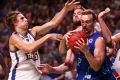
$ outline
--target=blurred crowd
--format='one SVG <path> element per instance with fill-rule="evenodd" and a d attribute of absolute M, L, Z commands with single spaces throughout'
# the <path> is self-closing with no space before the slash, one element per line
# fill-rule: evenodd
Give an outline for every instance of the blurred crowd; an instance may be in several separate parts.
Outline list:
<path fill-rule="evenodd" d="M 47 22 L 52 19 L 55 14 L 62 9 L 63 5 L 65 4 L 66 0 L 0 0 L 0 60 L 0 77 L 4 77 L 8 75 L 9 70 L 10 66 L 10 59 L 8 47 L 8 42 L 9 36 L 12 31 L 11 27 L 10 29 L 5 23 L 5 14 L 12 10 L 19 10 L 25 15 L 28 20 L 30 27 L 36 26 L 37 25 L 41 25 Z M 116 34 L 116 33 L 120 32 L 120 0 L 78 0 L 83 7 L 93 9 L 96 13 L 96 14 L 108 7 L 111 9 L 111 13 L 107 16 L 105 16 L 105 20 L 112 34 Z M 39 50 L 39 51 L 41 58 L 41 63 L 48 63 L 53 66 L 55 66 L 59 65 L 64 61 L 65 57 L 65 55 L 60 55 L 58 50 L 59 42 L 51 40 L 50 40 L 44 44 Z M 64 35 L 67 32 L 71 30 L 75 29 L 74 25 L 72 21 L 72 13 L 73 12 L 69 13 L 57 28 L 51 30 L 50 33 L 59 33 Z M 72 70 L 72 71 L 67 72 L 64 74 L 55 74 L 43 75 L 42 77 L 43 79 L 41 80 L 52 80 L 50 79 L 59 80 L 75 80 L 75 79 L 77 75 L 76 70 Z M 42 36 L 44 35 L 39 35 Z"/>

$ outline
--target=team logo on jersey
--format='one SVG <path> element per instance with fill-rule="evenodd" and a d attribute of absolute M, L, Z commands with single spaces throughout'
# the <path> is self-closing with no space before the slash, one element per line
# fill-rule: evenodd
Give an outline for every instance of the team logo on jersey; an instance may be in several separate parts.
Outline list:
<path fill-rule="evenodd" d="M 38 60 L 38 56 L 36 51 L 35 53 L 27 54 L 27 59 L 32 59 L 34 61 Z"/>
<path fill-rule="evenodd" d="M 92 43 L 93 41 L 93 39 L 89 39 L 89 43 Z"/>

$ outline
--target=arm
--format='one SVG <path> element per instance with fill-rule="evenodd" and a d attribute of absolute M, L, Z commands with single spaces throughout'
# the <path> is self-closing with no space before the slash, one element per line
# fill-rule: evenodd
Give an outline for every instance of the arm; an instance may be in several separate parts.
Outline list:
<path fill-rule="evenodd" d="M 13 47 L 26 51 L 26 53 L 30 53 L 35 52 L 38 48 L 39 50 L 40 46 L 42 46 L 43 43 L 49 39 L 52 39 L 57 40 L 58 39 L 58 41 L 60 37 L 62 39 L 62 35 L 54 34 L 48 34 L 43 37 L 39 39 L 34 42 L 30 43 L 27 43 L 23 42 L 21 38 L 16 34 L 15 34 L 11 36 L 10 41 L 10 49 L 14 51 L 13 48 Z M 59 36 L 59 37 L 58 37 L 58 36 Z"/>
<path fill-rule="evenodd" d="M 84 54 L 89 63 L 91 67 L 91 69 L 92 67 L 94 71 L 98 71 L 101 67 L 104 60 L 105 54 L 105 43 L 103 39 L 102 38 L 98 38 L 95 43 L 94 55 L 93 55 L 88 51 L 90 50 L 85 51 L 85 53 Z"/>
<path fill-rule="evenodd" d="M 74 56 L 71 50 L 69 49 L 67 52 L 67 57 L 66 55 L 65 63 L 64 63 L 59 66 L 53 67 L 47 64 L 41 64 L 40 67 L 38 67 L 41 71 L 41 72 L 46 74 L 47 72 L 47 74 L 50 73 L 63 73 L 74 67 L 73 65 L 75 64 L 73 64 L 74 60 Z M 72 66 L 71 67 L 71 65 L 72 65 Z"/>
<path fill-rule="evenodd" d="M 39 34 L 43 34 L 47 32 L 53 28 L 57 27 L 66 15 L 69 11 L 73 10 L 76 5 L 77 4 L 79 3 L 74 1 L 76 0 L 72 0 L 71 2 L 67 2 L 61 11 L 57 14 L 55 16 L 51 21 L 41 26 L 37 26 L 32 29 L 35 33 Z"/>
<path fill-rule="evenodd" d="M 65 39 L 64 39 L 60 41 L 59 49 L 59 53 L 62 55 L 64 55 L 67 51 L 66 43 Z"/>
<path fill-rule="evenodd" d="M 112 40 L 118 43 L 120 42 L 120 33 L 115 34 L 113 37 L 112 35 Z"/>
<path fill-rule="evenodd" d="M 74 64 L 75 55 L 70 48 L 67 52 L 65 61 L 65 65 L 70 66 L 68 67 L 73 68 L 74 67 L 73 63 Z"/>
<path fill-rule="evenodd" d="M 112 44 L 111 33 L 103 19 L 103 16 L 111 11 L 110 10 L 109 8 L 106 8 L 105 11 L 100 12 L 98 16 L 98 20 L 100 24 L 102 34 L 105 40 L 108 45 L 106 46 L 112 47 L 113 45 Z"/>
<path fill-rule="evenodd" d="M 84 53 L 85 57 L 90 65 L 90 66 L 94 71 L 98 71 L 101 67 L 104 60 L 105 54 L 105 43 L 103 38 L 101 37 L 97 39 L 95 43 L 95 47 L 93 55 L 90 53 L 88 45 L 88 41 L 87 43 L 83 42 L 85 41 L 81 39 L 82 40 L 77 40 L 79 41 L 75 43 L 79 46 L 74 46 Z"/>

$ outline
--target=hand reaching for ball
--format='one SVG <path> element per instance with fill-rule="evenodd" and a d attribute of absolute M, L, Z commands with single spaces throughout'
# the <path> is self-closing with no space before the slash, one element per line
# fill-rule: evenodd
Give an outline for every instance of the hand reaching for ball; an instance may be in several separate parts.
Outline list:
<path fill-rule="evenodd" d="M 74 47 L 84 53 L 89 51 L 88 43 L 88 39 L 86 43 L 85 40 L 81 38 L 80 40 L 76 41 L 76 44 L 78 45 L 74 46 Z"/>

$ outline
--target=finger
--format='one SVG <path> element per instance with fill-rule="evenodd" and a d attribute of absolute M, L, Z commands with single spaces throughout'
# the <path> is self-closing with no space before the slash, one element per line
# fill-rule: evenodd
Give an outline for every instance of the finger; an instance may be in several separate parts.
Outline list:
<path fill-rule="evenodd" d="M 75 0 L 73 0 L 69 3 L 71 4 L 75 2 Z"/>
<path fill-rule="evenodd" d="M 110 12 L 110 8 L 106 8 L 105 11 L 106 13 Z"/>
<path fill-rule="evenodd" d="M 77 46 L 82 46 L 82 43 L 78 41 L 76 42 Z"/>
<path fill-rule="evenodd" d="M 85 41 L 82 37 L 81 40 L 83 43 L 84 45 L 85 43 Z"/>
<path fill-rule="evenodd" d="M 81 39 L 77 41 L 79 42 L 78 43 L 82 45 L 83 43 Z"/>
<path fill-rule="evenodd" d="M 70 1 L 71 0 L 67 0 L 67 3 L 66 1 L 65 5 L 69 3 Z"/>
<path fill-rule="evenodd" d="M 70 38 L 71 35 L 66 35 L 66 39 Z"/>
<path fill-rule="evenodd" d="M 87 44 L 86 42 L 87 46 L 89 44 L 89 40 L 87 38 Z"/>
<path fill-rule="evenodd" d="M 76 46 L 73 47 L 77 49 L 80 50 L 80 47 Z"/>
<path fill-rule="evenodd" d="M 78 5 L 79 3 L 80 5 L 80 2 L 76 2 L 73 4 L 77 5 L 76 8 Z"/>
<path fill-rule="evenodd" d="M 41 64 L 38 66 L 45 66 L 47 64 Z"/>

